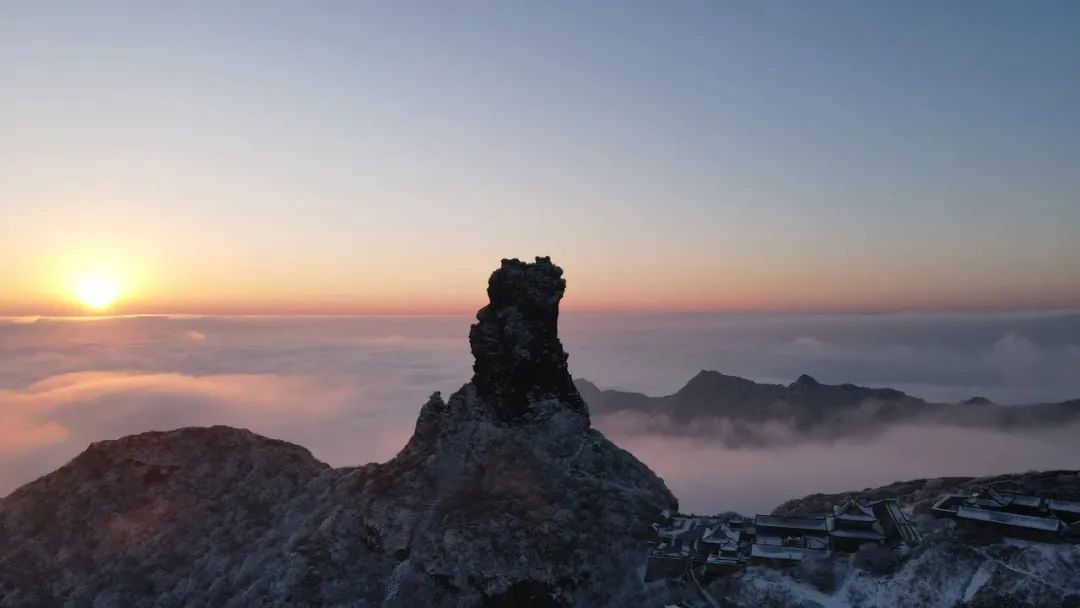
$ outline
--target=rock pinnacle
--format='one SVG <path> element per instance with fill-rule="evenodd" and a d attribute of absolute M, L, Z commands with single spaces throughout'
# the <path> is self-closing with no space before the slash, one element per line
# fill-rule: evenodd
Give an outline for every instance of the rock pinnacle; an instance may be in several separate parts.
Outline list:
<path fill-rule="evenodd" d="M 487 291 L 490 303 L 477 312 L 477 322 L 471 326 L 469 339 L 474 360 L 472 383 L 481 399 L 504 421 L 516 420 L 533 413 L 532 403 L 548 398 L 555 398 L 566 406 L 587 416 L 586 408 L 573 383 L 567 367 L 568 356 L 558 337 L 559 304 L 566 286 L 562 269 L 552 263 L 548 257 L 537 257 L 533 264 L 514 259 L 502 259 L 501 266 L 490 275 Z"/>

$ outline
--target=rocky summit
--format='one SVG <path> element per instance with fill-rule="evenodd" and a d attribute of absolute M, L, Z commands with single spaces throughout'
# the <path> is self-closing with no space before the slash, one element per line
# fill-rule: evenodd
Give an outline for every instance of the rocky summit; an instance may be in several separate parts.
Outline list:
<path fill-rule="evenodd" d="M 0 606 L 156 606 L 328 606 L 371 607 L 440 606 L 628 606 L 649 603 L 641 578 L 648 528 L 662 510 L 678 506 L 663 482 L 639 461 L 590 427 L 588 411 L 569 376 L 566 354 L 557 336 L 558 306 L 566 285 L 561 270 L 544 257 L 531 263 L 505 259 L 489 280 L 489 304 L 479 311 L 469 337 L 475 360 L 473 379 L 445 400 L 436 392 L 420 410 L 414 436 L 390 462 L 333 470 L 301 447 L 223 426 L 148 433 L 94 444 L 64 467 L 15 491 L 0 502 Z"/>
<path fill-rule="evenodd" d="M 537 413 L 538 406 L 550 402 L 548 397 L 556 397 L 561 408 L 569 408 L 587 417 L 587 409 L 575 387 L 567 366 L 568 356 L 557 336 L 558 306 L 566 287 L 561 268 L 551 263 L 548 257 L 537 258 L 535 263 L 525 263 L 515 259 L 502 261 L 502 266 L 491 275 L 488 290 L 490 304 L 479 311 L 470 332 L 470 345 L 475 361 L 472 383 L 480 397 L 502 418 L 511 419 Z"/>

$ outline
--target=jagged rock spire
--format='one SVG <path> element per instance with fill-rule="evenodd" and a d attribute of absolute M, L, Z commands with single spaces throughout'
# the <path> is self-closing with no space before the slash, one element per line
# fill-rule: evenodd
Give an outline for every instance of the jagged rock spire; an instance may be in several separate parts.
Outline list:
<path fill-rule="evenodd" d="M 531 404 L 546 397 L 554 397 L 570 408 L 585 414 L 586 408 L 573 383 L 567 367 L 568 356 L 558 338 L 557 329 L 559 306 L 566 284 L 562 269 L 552 263 L 548 257 L 536 257 L 535 263 L 528 263 L 515 259 L 503 259 L 500 268 L 492 273 L 487 290 L 489 304 L 478 311 L 477 322 L 470 327 L 470 346 L 475 359 L 472 383 L 480 397 L 504 420 L 517 419 L 532 412 Z"/>

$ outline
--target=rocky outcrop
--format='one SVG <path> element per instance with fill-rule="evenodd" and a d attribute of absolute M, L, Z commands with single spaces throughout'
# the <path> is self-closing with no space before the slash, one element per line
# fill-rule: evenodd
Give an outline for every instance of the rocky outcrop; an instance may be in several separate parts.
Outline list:
<path fill-rule="evenodd" d="M 382 606 L 621 606 L 650 604 L 640 576 L 648 529 L 661 510 L 677 506 L 666 485 L 643 464 L 590 427 L 588 411 L 567 372 L 567 356 L 557 336 L 558 305 L 565 286 L 561 270 L 544 257 L 531 264 L 506 259 L 490 278 L 489 304 L 479 312 L 469 338 L 476 361 L 474 379 L 445 400 L 436 392 L 421 409 L 412 438 L 391 462 L 333 470 L 297 446 L 224 427 L 149 433 L 94 445 L 68 465 L 0 500 L 0 606 Z"/>
<path fill-rule="evenodd" d="M 554 397 L 561 405 L 587 416 L 587 410 L 574 385 L 567 367 L 568 356 L 558 338 L 557 327 L 560 301 L 566 288 L 561 269 L 550 262 L 550 257 L 537 257 L 535 263 L 525 263 L 515 259 L 503 260 L 500 268 L 491 275 L 487 291 L 490 303 L 478 312 L 476 324 L 472 325 L 469 338 L 475 362 L 472 383 L 478 395 L 503 419 L 510 420 L 536 413 L 536 406 Z"/>
<path fill-rule="evenodd" d="M 666 487 L 648 468 L 590 427 L 588 412 L 567 371 L 567 356 L 557 336 L 558 305 L 565 287 L 562 270 L 543 257 L 532 264 L 507 259 L 489 278 L 489 304 L 480 310 L 469 336 L 475 360 L 473 380 L 444 401 L 437 393 L 422 408 L 413 438 L 394 460 L 372 471 L 368 487 L 375 490 L 364 517 L 379 524 L 386 551 L 406 558 L 399 563 L 395 581 L 401 605 L 438 605 L 450 598 L 459 605 L 624 605 L 638 601 L 643 590 L 634 572 L 644 556 L 641 551 L 652 517 L 677 503 Z"/>

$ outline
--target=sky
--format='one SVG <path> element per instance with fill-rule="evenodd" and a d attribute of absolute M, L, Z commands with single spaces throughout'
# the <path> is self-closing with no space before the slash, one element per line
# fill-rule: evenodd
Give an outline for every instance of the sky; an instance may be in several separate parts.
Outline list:
<path fill-rule="evenodd" d="M 435 316 L 278 316 L 157 316 L 80 319 L 0 319 L 0 496 L 64 464 L 93 442 L 148 431 L 225 423 L 302 445 L 335 467 L 387 461 L 407 443 L 421 406 L 435 390 L 447 397 L 470 378 L 472 361 L 468 348 L 469 315 Z M 656 396 L 673 393 L 703 368 L 786 385 L 805 372 L 823 382 L 895 387 L 934 401 L 954 402 L 980 394 L 1005 405 L 1080 398 L 1080 313 L 829 314 L 602 314 L 577 312 L 562 316 L 560 333 L 569 355 L 570 372 L 605 387 L 639 391 Z M 624 417 L 593 412 L 592 424 L 663 477 L 688 512 L 767 512 L 785 500 L 817 492 L 838 492 L 918 478 L 1072 468 L 1080 461 L 1080 426 L 1072 422 L 1052 428 L 972 428 L 909 422 L 891 425 L 876 434 L 857 433 L 836 439 L 794 434 L 781 443 L 734 447 L 720 436 L 671 434 L 658 425 L 632 425 Z"/>
<path fill-rule="evenodd" d="M 460 2 L 40 2 L 9 0 L 0 8 L 0 315 L 55 315 L 88 313 L 76 294 L 88 277 L 106 280 L 119 295 L 109 313 L 461 313 L 481 306 L 486 277 L 502 257 L 549 255 L 568 271 L 567 310 L 703 311 L 1003 310 L 1080 308 L 1080 170 L 1080 6 L 1073 2 Z"/>

